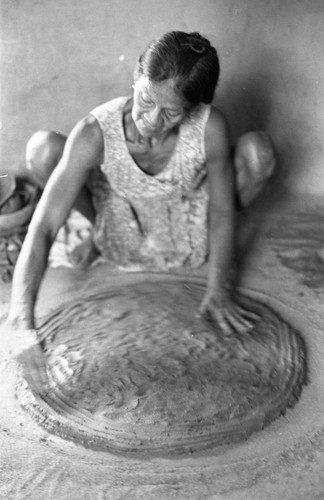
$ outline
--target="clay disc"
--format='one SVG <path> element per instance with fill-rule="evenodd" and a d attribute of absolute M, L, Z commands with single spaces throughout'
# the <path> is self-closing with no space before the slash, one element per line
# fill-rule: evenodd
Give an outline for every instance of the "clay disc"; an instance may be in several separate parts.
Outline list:
<path fill-rule="evenodd" d="M 127 285 L 114 284 L 105 290 L 89 290 L 87 295 L 58 308 L 49 315 L 39 329 L 45 348 L 52 391 L 45 398 L 36 397 L 23 384 L 18 391 L 19 402 L 44 428 L 62 437 L 96 449 L 111 451 L 187 452 L 238 441 L 263 427 L 281 414 L 297 400 L 306 376 L 305 353 L 302 339 L 297 332 L 265 305 L 247 297 L 240 297 L 240 303 L 258 316 L 253 330 L 248 333 L 225 336 L 221 331 L 204 320 L 195 316 L 205 290 L 203 282 L 195 278 L 170 277 L 163 275 L 138 274 L 128 280 Z"/>

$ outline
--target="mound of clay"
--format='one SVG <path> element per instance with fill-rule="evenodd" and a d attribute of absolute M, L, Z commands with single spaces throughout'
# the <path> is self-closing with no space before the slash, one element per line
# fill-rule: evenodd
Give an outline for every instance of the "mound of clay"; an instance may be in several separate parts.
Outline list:
<path fill-rule="evenodd" d="M 195 315 L 204 292 L 204 286 L 201 280 L 160 275 L 134 274 L 127 285 L 110 285 L 108 290 L 89 291 L 87 296 L 64 305 L 50 314 L 40 329 L 46 352 L 52 392 L 44 398 L 34 396 L 24 384 L 18 390 L 18 397 L 23 407 L 47 430 L 65 438 L 92 448 L 111 451 L 187 452 L 238 441 L 259 430 L 283 413 L 298 399 L 306 374 L 304 347 L 300 335 L 266 306 L 250 298 L 240 298 L 240 303 L 259 317 L 253 330 L 249 333 L 227 336 Z"/>

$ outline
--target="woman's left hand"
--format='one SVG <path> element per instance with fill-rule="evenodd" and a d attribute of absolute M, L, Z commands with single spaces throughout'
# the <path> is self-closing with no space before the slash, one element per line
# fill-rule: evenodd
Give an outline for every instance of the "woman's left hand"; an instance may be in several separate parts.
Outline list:
<path fill-rule="evenodd" d="M 226 291 L 216 294 L 214 293 L 207 292 L 203 300 L 199 309 L 200 315 L 205 317 L 210 322 L 219 326 L 225 335 L 231 335 L 237 333 L 242 334 L 252 330 L 258 317 L 257 315 L 247 310 L 236 302 L 229 292 Z"/>

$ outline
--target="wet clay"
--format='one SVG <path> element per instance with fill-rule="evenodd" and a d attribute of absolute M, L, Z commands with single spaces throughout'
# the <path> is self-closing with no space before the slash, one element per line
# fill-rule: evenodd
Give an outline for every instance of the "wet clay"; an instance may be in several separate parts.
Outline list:
<path fill-rule="evenodd" d="M 281 263 L 298 274 L 300 282 L 316 291 L 324 287 L 324 218 L 323 211 L 319 212 L 312 212 L 308 211 L 291 214 L 281 218 L 279 222 L 270 229 L 267 234 L 271 239 L 271 243 Z"/>
<path fill-rule="evenodd" d="M 24 382 L 18 386 L 17 393 L 20 403 L 45 429 L 62 437 L 95 449 L 111 451 L 138 451 L 170 453 L 190 452 L 245 439 L 253 432 L 261 429 L 280 415 L 297 400 L 306 377 L 305 349 L 301 336 L 265 305 L 247 297 L 240 297 L 239 302 L 259 318 L 249 333 L 226 336 L 216 327 L 195 316 L 206 287 L 201 279 L 135 273 L 127 285 L 109 285 L 106 290 L 89 290 L 86 296 L 76 299 L 53 311 L 45 320 L 39 329 L 46 353 L 52 391 L 45 397 L 34 396 Z"/>

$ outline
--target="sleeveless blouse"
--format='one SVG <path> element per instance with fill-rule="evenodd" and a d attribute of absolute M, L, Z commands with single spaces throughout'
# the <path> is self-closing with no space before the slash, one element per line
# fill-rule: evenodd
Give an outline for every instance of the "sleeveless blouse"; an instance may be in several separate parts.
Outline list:
<path fill-rule="evenodd" d="M 95 108 L 91 113 L 97 120 L 101 128 L 104 140 L 104 160 L 99 170 L 95 171 L 92 177 L 92 194 L 97 215 L 94 232 L 95 242 L 103 258 L 127 268 L 166 270 L 182 267 L 197 267 L 205 262 L 207 255 L 207 228 L 208 196 L 204 138 L 205 127 L 210 113 L 210 106 L 201 105 L 185 120 L 180 124 L 176 144 L 168 163 L 159 174 L 151 175 L 144 172 L 136 163 L 128 151 L 123 125 L 123 112 L 126 104 L 130 97 L 120 97 Z"/>

